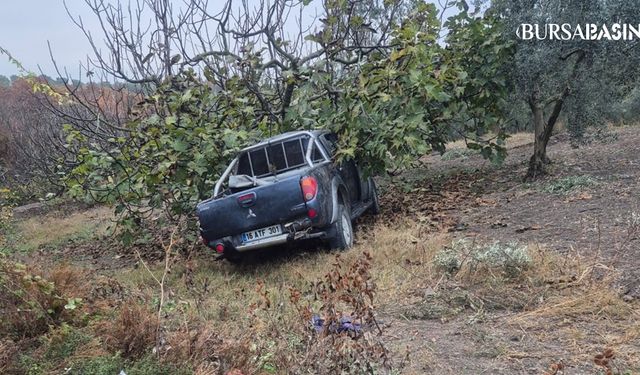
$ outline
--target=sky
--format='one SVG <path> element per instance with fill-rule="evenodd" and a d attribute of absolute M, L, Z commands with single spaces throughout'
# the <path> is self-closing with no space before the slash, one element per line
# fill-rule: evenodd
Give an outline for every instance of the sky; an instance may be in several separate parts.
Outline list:
<path fill-rule="evenodd" d="M 86 57 L 91 51 L 90 45 L 80 30 L 70 19 L 61 0 L 0 0 L 0 46 L 9 51 L 28 70 L 39 74 L 41 72 L 55 78 L 58 77 L 51 60 L 47 42 L 51 45 L 52 54 L 60 68 L 66 67 L 72 78 L 77 78 L 79 74 L 79 66 L 81 61 L 86 61 Z M 72 15 L 81 17 L 86 27 L 97 35 L 100 31 L 100 26 L 97 19 L 89 9 L 83 0 L 65 0 Z M 0 75 L 8 76 L 18 74 L 18 70 L 4 55 L 0 55 Z M 222 0 L 211 0 L 210 3 L 218 3 Z"/>
<path fill-rule="evenodd" d="M 89 44 L 76 26 L 71 22 L 64 8 L 62 0 L 0 0 L 0 46 L 6 49 L 30 71 L 39 72 L 38 63 L 45 74 L 56 76 L 48 51 L 47 40 L 51 43 L 52 51 L 58 63 L 76 71 L 80 61 L 85 57 L 90 49 Z M 83 0 L 67 0 L 70 10 L 74 14 L 81 15 L 87 24 L 93 29 L 99 26 L 86 7 Z M 9 62 L 5 55 L 0 55 L 0 74 L 7 76 L 18 73 L 17 68 Z"/>
<path fill-rule="evenodd" d="M 10 52 L 29 71 L 36 73 L 43 73 L 55 78 L 58 76 L 52 63 L 47 43 L 51 44 L 52 53 L 58 66 L 67 68 L 72 78 L 76 78 L 79 73 L 80 62 L 86 61 L 87 55 L 91 53 L 91 47 L 85 36 L 69 17 L 64 6 L 63 0 L 0 0 L 0 46 Z M 85 26 L 96 37 L 102 33 L 98 20 L 88 7 L 84 0 L 65 0 L 69 11 L 75 17 L 81 16 Z M 10 76 L 18 73 L 18 69 L 10 62 L 6 56 L 0 54 L 0 75 Z M 223 0 L 210 0 L 209 4 L 214 12 L 223 6 Z M 174 0 L 174 4 L 182 4 L 184 0 Z M 117 0 L 105 0 L 112 3 Z M 123 4 L 128 0 L 122 0 Z"/>

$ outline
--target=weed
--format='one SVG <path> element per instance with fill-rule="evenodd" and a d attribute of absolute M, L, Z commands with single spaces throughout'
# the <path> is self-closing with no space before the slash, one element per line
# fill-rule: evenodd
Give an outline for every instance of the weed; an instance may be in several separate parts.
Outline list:
<path fill-rule="evenodd" d="M 148 355 L 125 366 L 125 373 L 128 375 L 184 375 L 192 373 L 186 365 L 179 365 L 158 361 L 156 357 L 151 355 Z"/>
<path fill-rule="evenodd" d="M 446 248 L 439 252 L 438 252 L 434 258 L 434 264 L 436 268 L 449 275 L 453 275 L 459 271 L 462 264 L 462 261 L 460 255 L 462 255 L 452 248 Z"/>
<path fill-rule="evenodd" d="M 122 358 L 118 353 L 114 355 L 106 355 L 88 358 L 74 362 L 69 368 L 68 374 L 79 375 L 89 374 L 96 375 L 113 375 L 118 374 L 122 371 L 128 375 L 184 375 L 193 373 L 188 367 L 169 363 L 160 362 L 154 356 L 148 355 L 136 361 L 128 361 Z"/>
<path fill-rule="evenodd" d="M 377 320 L 374 308 L 375 285 L 371 277 L 372 256 L 366 251 L 351 264 L 345 264 L 338 254 L 331 269 L 325 276 L 323 280 L 313 284 L 311 291 L 320 306 L 319 314 L 323 322 L 321 327 L 309 327 L 312 331 L 305 351 L 307 355 L 303 366 L 315 373 L 374 373 L 391 367 L 388 352 L 381 339 L 382 329 Z M 291 288 L 291 300 L 298 310 L 302 321 L 311 322 L 312 304 L 302 302 L 300 292 Z M 348 328 L 342 328 L 348 318 Z"/>
<path fill-rule="evenodd" d="M 156 345 L 157 332 L 159 323 L 157 315 L 145 306 L 132 299 L 123 304 L 113 320 L 102 321 L 97 328 L 98 333 L 102 336 L 107 347 L 114 352 L 120 352 L 124 358 L 140 358 Z"/>
<path fill-rule="evenodd" d="M 523 271 L 528 269 L 532 264 L 532 260 L 529 254 L 526 246 L 521 246 L 516 243 L 502 244 L 499 241 L 492 244 L 478 249 L 473 254 L 473 259 L 477 264 L 484 265 L 492 269 L 500 269 L 510 278 L 517 278 Z"/>
<path fill-rule="evenodd" d="M 579 190 L 597 185 L 598 181 L 592 177 L 585 175 L 581 175 L 579 176 L 571 176 L 558 179 L 554 181 L 548 183 L 542 187 L 542 190 L 547 193 L 560 194 L 567 194 Z"/>
<path fill-rule="evenodd" d="M 120 371 L 124 369 L 124 360 L 118 354 L 114 355 L 91 357 L 75 362 L 71 367 L 70 375 L 71 374 L 113 375 L 120 373 Z"/>
<path fill-rule="evenodd" d="M 14 361 L 20 350 L 18 346 L 13 340 L 9 339 L 0 339 L 0 373 L 10 373 Z"/>
<path fill-rule="evenodd" d="M 466 148 L 462 148 L 464 149 L 452 149 L 448 150 L 441 155 L 441 159 L 445 161 L 448 161 L 458 159 L 465 160 L 477 153 L 473 150 Z"/>
<path fill-rule="evenodd" d="M 476 245 L 465 239 L 455 241 L 449 246 L 438 252 L 434 258 L 434 265 L 443 272 L 449 275 L 455 275 L 466 265 L 465 269 L 467 273 L 471 273 L 476 272 L 479 268 L 491 270 L 492 272 L 498 271 L 508 278 L 516 278 L 519 276 L 532 265 L 532 259 L 526 246 L 522 246 L 515 243 L 504 244 L 497 242 L 487 245 Z"/>
<path fill-rule="evenodd" d="M 91 336 L 84 332 L 67 324 L 62 324 L 61 326 L 52 331 L 46 336 L 44 336 L 46 351 L 43 358 L 48 362 L 54 362 L 63 360 L 69 357 L 81 346 L 87 343 L 91 340 Z"/>
<path fill-rule="evenodd" d="M 51 328 L 66 322 L 72 322 L 82 315 L 80 311 L 81 298 L 86 290 L 86 280 L 85 275 L 82 271 L 66 266 L 57 266 L 51 271 L 46 274 L 39 270 L 0 257 L 0 314 L 4 317 L 0 323 L 0 331 L 4 335 L 16 338 L 33 337 L 45 333 Z"/>

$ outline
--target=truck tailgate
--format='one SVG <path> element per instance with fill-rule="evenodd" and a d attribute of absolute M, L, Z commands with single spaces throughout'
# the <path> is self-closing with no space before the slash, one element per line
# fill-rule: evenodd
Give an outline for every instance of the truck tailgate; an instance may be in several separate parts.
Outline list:
<path fill-rule="evenodd" d="M 284 223 L 299 217 L 304 214 L 306 210 L 300 186 L 300 177 L 295 175 L 264 186 L 257 187 L 217 199 L 211 199 L 201 202 L 197 208 L 197 215 L 199 219 L 202 235 L 208 240 L 213 240 L 232 235 L 237 235 L 243 232 L 268 226 L 273 224 Z"/>

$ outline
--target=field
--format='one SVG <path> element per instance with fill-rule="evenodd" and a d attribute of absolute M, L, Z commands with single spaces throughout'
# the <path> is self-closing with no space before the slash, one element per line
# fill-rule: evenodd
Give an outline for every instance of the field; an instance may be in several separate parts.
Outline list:
<path fill-rule="evenodd" d="M 328 252 L 321 244 L 310 243 L 302 249 L 283 248 L 261 253 L 242 266 L 216 261 L 206 249 L 164 232 L 126 248 L 110 238 L 110 209 L 50 206 L 44 212 L 16 217 L 3 228 L 3 276 L 5 289 L 0 296 L 5 307 L 0 345 L 0 373 L 54 373 L 151 374 L 161 373 L 234 374 L 309 373 L 482 374 L 632 374 L 640 372 L 640 209 L 639 132 L 631 126 L 588 135 L 586 143 L 575 149 L 563 134 L 554 137 L 548 151 L 553 162 L 549 176 L 533 183 L 522 183 L 532 142 L 531 134 L 514 134 L 508 141 L 509 154 L 503 166 L 493 166 L 459 144 L 452 144 L 444 155 L 426 155 L 415 169 L 381 180 L 383 214 L 364 217 L 357 224 L 356 247 L 344 253 Z M 355 333 L 335 334 L 328 323 L 320 334 L 309 327 L 314 313 L 331 323 L 346 314 L 363 324 Z"/>

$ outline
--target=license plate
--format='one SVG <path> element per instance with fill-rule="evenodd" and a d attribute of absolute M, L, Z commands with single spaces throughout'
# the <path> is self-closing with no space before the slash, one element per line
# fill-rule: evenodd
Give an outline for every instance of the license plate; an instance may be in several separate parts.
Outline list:
<path fill-rule="evenodd" d="M 282 234 L 282 229 L 280 225 L 275 225 L 271 226 L 242 233 L 241 238 L 243 243 L 245 243 L 267 238 Z"/>

